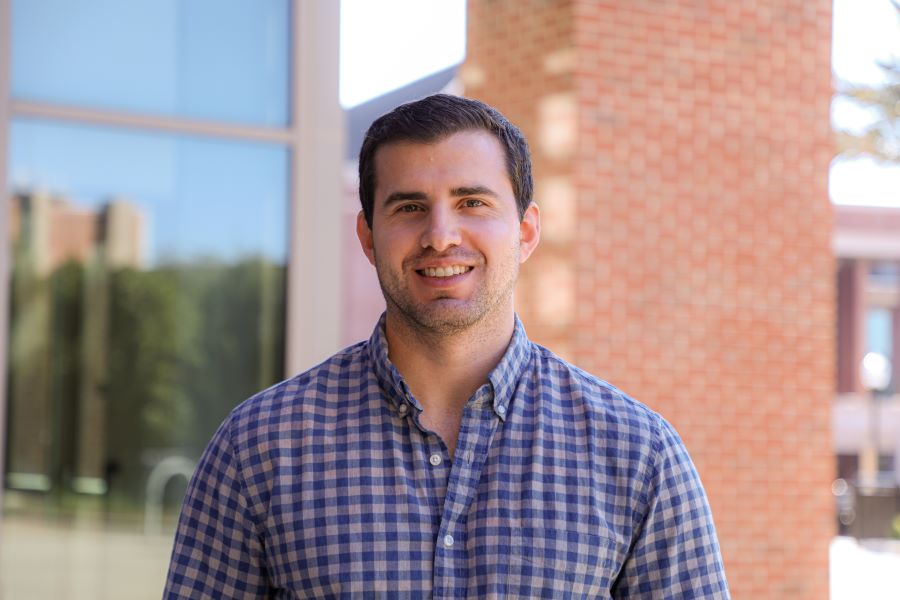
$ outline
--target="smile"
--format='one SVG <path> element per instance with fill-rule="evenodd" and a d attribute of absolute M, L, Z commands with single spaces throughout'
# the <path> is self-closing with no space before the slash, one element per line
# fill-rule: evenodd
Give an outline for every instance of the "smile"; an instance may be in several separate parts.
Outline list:
<path fill-rule="evenodd" d="M 452 265 L 454 266 L 431 268 L 426 268 L 417 270 L 418 273 L 430 277 L 449 277 L 465 273 L 471 270 L 474 267 L 459 265 Z"/>

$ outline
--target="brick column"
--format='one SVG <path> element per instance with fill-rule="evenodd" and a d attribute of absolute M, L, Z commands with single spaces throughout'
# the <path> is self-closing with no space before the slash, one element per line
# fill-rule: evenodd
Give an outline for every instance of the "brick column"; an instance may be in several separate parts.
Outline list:
<path fill-rule="evenodd" d="M 681 432 L 703 477 L 713 505 L 734 598 L 827 598 L 828 543 L 835 530 L 830 484 L 835 472 L 830 443 L 830 411 L 835 379 L 835 266 L 830 247 L 832 215 L 826 185 L 832 150 L 829 121 L 831 1 L 763 0 L 751 6 L 727 1 L 469 0 L 469 54 L 461 73 L 467 94 L 496 105 L 525 130 L 535 155 L 537 198 L 543 212 L 545 241 L 525 269 L 519 289 L 520 313 L 531 336 L 663 413 Z"/>

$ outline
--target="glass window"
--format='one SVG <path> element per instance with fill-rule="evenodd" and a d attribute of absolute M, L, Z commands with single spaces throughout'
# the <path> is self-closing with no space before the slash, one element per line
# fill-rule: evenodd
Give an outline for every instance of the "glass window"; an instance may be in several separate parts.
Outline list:
<path fill-rule="evenodd" d="M 869 284 L 878 287 L 900 290 L 900 263 L 890 262 L 876 262 L 871 267 L 869 275 Z"/>
<path fill-rule="evenodd" d="M 14 98 L 118 110 L 272 126 L 287 124 L 288 117 L 289 0 L 187 0 L 78 0 L 12 0 L 12 90 Z"/>
<path fill-rule="evenodd" d="M 880 353 L 891 359 L 893 348 L 892 337 L 893 319 L 891 310 L 886 308 L 871 308 L 867 310 L 866 329 L 866 351 Z"/>
<path fill-rule="evenodd" d="M 878 470 L 879 474 L 892 475 L 894 474 L 895 466 L 895 458 L 893 454 L 879 454 L 878 459 Z"/>
<path fill-rule="evenodd" d="M 13 265 L 10 320 L 6 521 L 15 523 L 15 517 L 50 510 L 67 515 L 99 510 L 124 525 L 161 529 L 164 505 L 173 517 L 194 462 L 219 423 L 237 403 L 282 378 L 285 274 L 287 247 L 288 150 L 281 146 L 19 120 L 11 124 L 10 172 L 13 189 L 9 202 Z M 91 498 L 104 498 L 99 509 Z"/>

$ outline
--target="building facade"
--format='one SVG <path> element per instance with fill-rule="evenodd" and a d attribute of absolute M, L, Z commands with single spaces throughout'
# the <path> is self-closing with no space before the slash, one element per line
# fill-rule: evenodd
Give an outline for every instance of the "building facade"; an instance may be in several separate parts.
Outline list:
<path fill-rule="evenodd" d="M 897 390 L 900 379 L 900 216 L 899 208 L 852 206 L 838 206 L 835 212 L 834 251 L 838 261 L 837 285 L 838 313 L 837 380 L 833 414 L 834 450 L 837 457 L 839 483 L 834 488 L 840 502 L 840 530 L 858 537 L 900 537 L 900 521 L 894 521 L 900 514 L 900 395 Z M 876 353 L 888 359 L 891 373 L 883 389 L 864 389 L 863 358 L 870 353 Z"/>

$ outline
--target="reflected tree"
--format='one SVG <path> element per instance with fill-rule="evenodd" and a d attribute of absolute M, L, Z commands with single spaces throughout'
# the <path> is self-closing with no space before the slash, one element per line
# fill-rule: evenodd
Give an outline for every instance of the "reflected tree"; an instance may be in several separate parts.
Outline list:
<path fill-rule="evenodd" d="M 176 455 L 197 459 L 211 435 L 234 405 L 282 378 L 285 266 L 260 257 L 246 257 L 233 263 L 202 261 L 166 264 L 147 271 L 131 267 L 108 268 L 101 257 L 85 264 L 70 260 L 43 277 L 24 259 L 14 265 L 11 300 L 9 472 L 17 471 L 58 490 L 77 488 L 79 479 L 108 483 L 110 496 L 132 504 L 141 502 L 147 473 L 162 457 Z"/>

